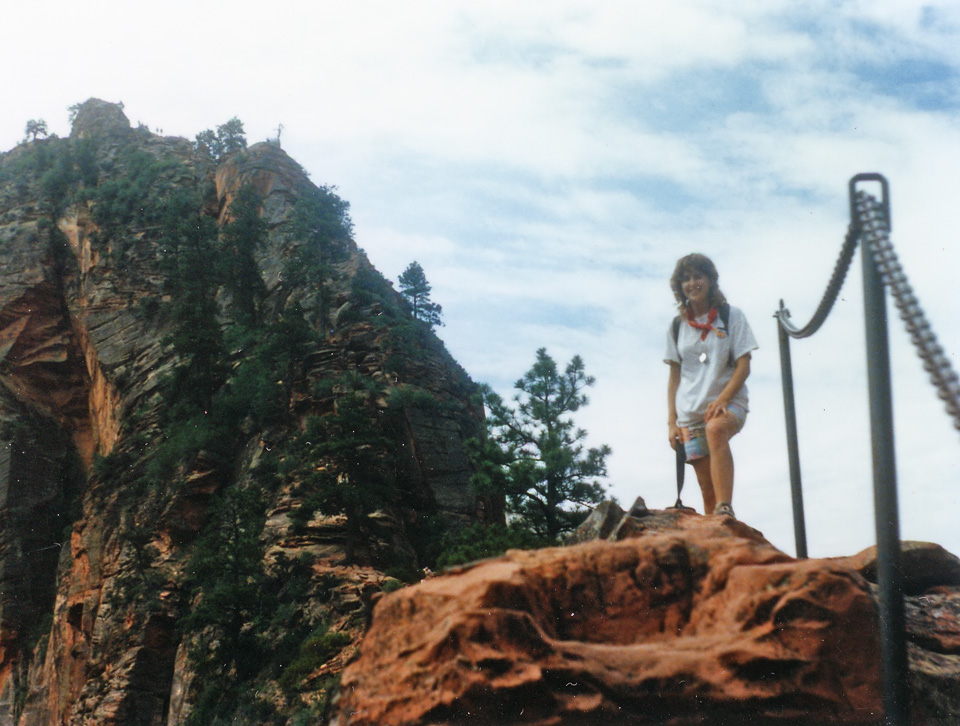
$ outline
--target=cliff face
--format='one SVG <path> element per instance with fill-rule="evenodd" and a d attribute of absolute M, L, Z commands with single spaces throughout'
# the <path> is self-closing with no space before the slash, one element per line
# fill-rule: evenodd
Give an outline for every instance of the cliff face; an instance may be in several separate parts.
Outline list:
<path fill-rule="evenodd" d="M 587 724 L 752 725 L 883 724 L 879 620 L 872 582 L 876 553 L 822 560 L 794 560 L 771 546 L 757 530 L 730 518 L 678 511 L 650 512 L 643 518 L 627 517 L 609 501 L 584 529 L 610 533 L 608 540 L 530 552 L 515 552 L 451 572 L 388 595 L 378 603 L 358 658 L 344 672 L 337 726 L 438 726 L 445 724 L 583 725 Z M 957 724 L 960 714 L 960 560 L 935 545 L 909 543 L 905 549 L 912 724 Z"/>
<path fill-rule="evenodd" d="M 202 157 L 189 142 L 131 128 L 120 107 L 91 99 L 78 110 L 70 139 L 37 140 L 0 156 L 0 563 L 0 724 L 180 724 L 193 714 L 232 714 L 241 723 L 281 722 L 299 713 L 321 714 L 330 685 L 363 625 L 365 603 L 389 579 L 383 572 L 409 572 L 424 564 L 441 530 L 454 524 L 502 517 L 502 509 L 472 493 L 464 444 L 482 415 L 469 402 L 475 386 L 429 331 L 408 318 L 397 296 L 352 242 L 341 202 L 327 189 L 318 189 L 277 145 L 259 144 L 217 161 Z M 225 357 L 205 364 L 199 352 L 189 359 L 175 341 L 191 339 L 177 306 L 205 266 L 184 269 L 192 227 L 171 222 L 171 198 L 187 190 L 196 200 L 196 227 L 231 224 L 233 203 L 245 188 L 256 191 L 262 231 L 252 254 L 258 274 L 257 324 L 233 325 L 233 305 L 244 293 L 221 280 L 214 297 Z M 333 447 L 330 421 L 344 419 L 352 406 L 364 412 L 369 441 Z M 224 656 L 226 644 L 247 651 L 260 669 L 237 658 L 219 672 L 206 661 Z M 384 494 L 384 507 L 354 503 L 369 475 Z M 202 363 L 217 375 L 209 394 L 192 390 Z M 379 466 L 350 469 L 347 461 L 373 449 Z M 218 608 L 225 572 L 236 589 Z M 209 403 L 189 413 L 184 400 Z"/>

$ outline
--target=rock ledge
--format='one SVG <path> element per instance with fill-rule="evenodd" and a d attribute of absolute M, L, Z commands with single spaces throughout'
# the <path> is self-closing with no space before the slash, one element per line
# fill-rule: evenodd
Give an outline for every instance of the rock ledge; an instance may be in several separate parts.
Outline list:
<path fill-rule="evenodd" d="M 870 556 L 798 561 L 774 548 L 759 532 L 736 520 L 673 510 L 622 520 L 608 540 L 529 552 L 515 551 L 394 593 L 379 602 L 358 658 L 344 673 L 337 726 L 457 724 L 748 724 L 877 724 L 883 720 L 877 609 L 864 571 Z M 916 679 L 940 698 L 917 703 L 915 723 L 937 723 L 960 712 L 945 694 L 958 685 L 914 672 Z M 957 666 L 959 652 L 936 654 Z M 953 641 L 943 636 L 936 647 L 949 650 Z M 933 630 L 953 627 L 942 621 Z"/>

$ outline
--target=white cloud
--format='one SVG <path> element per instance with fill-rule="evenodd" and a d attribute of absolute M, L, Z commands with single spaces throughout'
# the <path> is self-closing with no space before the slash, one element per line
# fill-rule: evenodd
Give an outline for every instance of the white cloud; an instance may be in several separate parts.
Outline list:
<path fill-rule="evenodd" d="M 582 420 L 594 443 L 612 444 L 611 481 L 624 504 L 640 493 L 655 507 L 674 500 L 673 462 L 664 440 L 665 378 L 661 347 L 674 307 L 666 281 L 678 256 L 697 249 L 715 257 L 727 295 L 746 311 L 761 343 L 751 378 L 751 419 L 736 441 L 738 513 L 788 552 L 793 550 L 774 311 L 781 296 L 801 323 L 812 314 L 835 261 L 847 226 L 847 180 L 858 171 L 883 171 L 891 181 L 895 244 L 947 350 L 960 351 L 951 272 L 960 268 L 952 215 L 954 161 L 960 153 L 955 94 L 960 72 L 960 9 L 951 1 L 854 0 L 813 2 L 688 0 L 666 4 L 616 0 L 519 3 L 502 0 L 357 0 L 351 3 L 278 1 L 270 6 L 177 0 L 141 12 L 115 0 L 51 1 L 38 24 L 35 9 L 21 3 L 6 10 L 10 26 L 19 28 L 0 49 L 0 63 L 7 71 L 0 148 L 14 146 L 30 118 L 45 118 L 56 133 L 66 134 L 66 106 L 92 96 L 124 101 L 130 119 L 186 138 L 238 115 L 253 141 L 273 136 L 282 122 L 284 147 L 321 183 L 336 184 L 353 209 L 358 242 L 390 280 L 415 258 L 423 265 L 448 324 L 440 333 L 467 371 L 506 394 L 544 344 L 559 363 L 579 352 L 598 381 Z M 793 344 L 811 553 L 845 555 L 873 541 L 858 257 L 835 312 L 818 337 Z M 959 441 L 891 313 L 904 536 L 936 540 L 960 554 L 960 540 L 946 513 L 956 510 Z M 691 471 L 684 500 L 699 503 Z"/>

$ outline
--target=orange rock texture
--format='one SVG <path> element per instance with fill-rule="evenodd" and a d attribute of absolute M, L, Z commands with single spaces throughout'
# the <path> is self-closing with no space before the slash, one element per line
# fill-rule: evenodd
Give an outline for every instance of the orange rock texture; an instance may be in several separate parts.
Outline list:
<path fill-rule="evenodd" d="M 0 155 L 0 550 L 0 726 L 176 726 L 186 723 L 255 723 L 320 718 L 336 678 L 361 634 L 373 595 L 393 576 L 412 577 L 429 545 L 419 529 L 502 519 L 502 504 L 472 490 L 465 440 L 478 428 L 483 413 L 472 401 L 475 385 L 431 331 L 415 326 L 401 299 L 353 240 L 346 217 L 298 204 L 319 194 L 332 203 L 277 143 L 259 143 L 221 158 L 206 155 L 185 138 L 164 137 L 130 124 L 120 105 L 92 99 L 76 107 L 71 137 L 28 141 Z M 258 368 L 256 402 L 269 399 L 274 413 L 258 421 L 244 409 L 220 417 L 228 426 L 181 428 L 184 446 L 167 447 L 182 416 L 170 412 L 179 369 L 190 361 L 171 336 L 178 328 L 171 284 L 176 232 L 168 225 L 172 199 L 182 194 L 192 200 L 181 213 L 198 228 L 209 224 L 211 249 L 219 249 L 216 229 L 231 221 L 231 203 L 247 184 L 259 192 L 263 231 L 251 255 L 263 285 L 256 336 L 217 352 L 225 397 L 272 332 L 301 320 L 301 347 L 277 343 L 289 362 Z M 184 626 L 209 588 L 197 584 L 191 563 L 217 516 L 215 503 L 240 490 L 257 501 L 245 527 L 257 527 L 256 545 L 245 561 L 247 585 L 257 578 L 275 584 L 274 603 L 235 626 L 245 634 L 256 624 L 262 649 L 241 686 L 230 692 L 237 668 L 221 667 L 221 680 L 197 674 L 208 664 L 203 646 L 223 641 L 213 625 Z M 310 421 L 333 412 L 350 383 L 360 381 L 378 394 L 369 409 L 372 429 L 384 435 L 386 503 L 362 522 L 363 538 L 348 532 L 347 520 L 336 509 L 298 517 L 312 491 L 307 472 L 336 462 L 313 461 L 298 440 Z M 227 291 L 219 278 L 210 290 L 222 333 L 238 330 Z M 193 713 L 205 691 L 232 694 L 213 716 Z M 317 631 L 330 632 L 326 661 L 300 647 Z M 237 722 L 252 702 L 258 716 Z M 205 428 L 219 443 L 200 446 Z M 179 450 L 161 465 L 164 450 Z"/>
<path fill-rule="evenodd" d="M 873 724 L 882 722 L 883 705 L 877 608 L 863 570 L 870 567 L 869 552 L 856 558 L 796 560 L 777 550 L 757 531 L 734 519 L 670 511 L 653 513 L 642 519 L 627 518 L 612 536 L 623 538 L 531 552 L 512 551 L 502 558 L 469 566 L 386 596 L 377 606 L 358 659 L 345 671 L 337 726 L 392 726 L 456 724 L 674 724 Z M 940 550 L 950 564 L 957 559 Z"/>

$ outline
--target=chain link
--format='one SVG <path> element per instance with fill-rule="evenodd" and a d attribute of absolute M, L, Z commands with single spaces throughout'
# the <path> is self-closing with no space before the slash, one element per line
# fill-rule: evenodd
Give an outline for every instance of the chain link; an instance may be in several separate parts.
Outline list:
<path fill-rule="evenodd" d="M 882 205 L 874 198 L 861 191 L 856 193 L 855 204 L 864 254 L 870 254 L 884 283 L 890 290 L 897 308 L 920 358 L 949 414 L 953 420 L 955 428 L 960 429 L 960 381 L 923 312 L 890 241 L 886 217 Z"/>
<path fill-rule="evenodd" d="M 790 314 L 781 301 L 781 308 L 775 315 L 784 331 L 792 338 L 802 338 L 809 337 L 818 331 L 830 313 L 835 302 L 838 297 L 855 252 L 859 237 L 853 225 L 848 228 L 846 237 L 829 283 L 811 320 L 802 328 L 795 327 L 789 320 Z"/>

